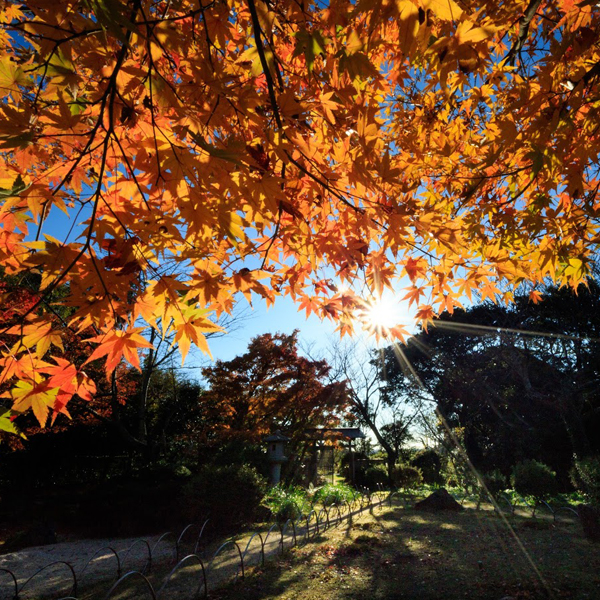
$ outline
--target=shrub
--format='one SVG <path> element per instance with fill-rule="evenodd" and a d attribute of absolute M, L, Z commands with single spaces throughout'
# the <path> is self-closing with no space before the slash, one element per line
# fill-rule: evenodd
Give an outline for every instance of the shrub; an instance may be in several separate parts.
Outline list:
<path fill-rule="evenodd" d="M 460 487 L 459 484 L 458 478 L 457 478 L 454 473 L 447 478 L 446 482 L 446 486 L 450 488 L 456 488 Z"/>
<path fill-rule="evenodd" d="M 298 487 L 284 487 L 279 485 L 270 489 L 265 497 L 264 502 L 278 522 L 284 522 L 290 519 L 296 519 L 303 513 L 308 512 L 310 507 L 307 497 L 306 491 Z"/>
<path fill-rule="evenodd" d="M 185 484 L 182 495 L 183 511 L 189 521 L 198 522 L 208 517 L 211 519 L 211 529 L 218 531 L 226 531 L 252 521 L 255 517 L 266 490 L 266 481 L 254 468 L 247 465 L 234 465 L 218 467 L 208 465 L 203 468 Z"/>
<path fill-rule="evenodd" d="M 415 487 L 423 482 L 423 477 L 421 471 L 416 467 L 409 465 L 398 465 L 394 467 L 392 475 L 392 480 L 395 486 L 405 489 Z"/>
<path fill-rule="evenodd" d="M 370 490 L 376 490 L 381 485 L 385 485 L 387 482 L 387 471 L 383 465 L 371 465 L 364 469 L 357 470 L 355 480 L 356 485 L 360 487 L 365 487 Z"/>
<path fill-rule="evenodd" d="M 441 484 L 443 480 L 441 475 L 442 463 L 439 455 L 434 449 L 425 449 L 418 452 L 412 460 L 411 465 L 420 470 L 423 478 L 423 481 L 428 484 Z"/>
<path fill-rule="evenodd" d="M 73 505 L 74 511 L 68 522 L 70 527 L 80 528 L 84 535 L 94 537 L 117 537 L 142 536 L 182 526 L 177 499 L 181 496 L 182 480 L 173 478 L 147 478 L 142 480 L 138 479 L 130 481 L 110 481 L 76 495 L 77 503 Z M 65 507 L 70 503 L 67 499 Z"/>
<path fill-rule="evenodd" d="M 543 499 L 556 493 L 557 489 L 556 478 L 556 474 L 546 465 L 540 462 L 533 460 L 527 460 L 517 464 L 514 468 L 511 481 L 513 487 L 521 496 L 531 496 L 538 500 Z"/>
<path fill-rule="evenodd" d="M 574 465 L 570 472 L 571 481 L 575 488 L 581 492 L 594 504 L 600 505 L 600 456 L 594 456 L 579 460 L 575 460 Z"/>
<path fill-rule="evenodd" d="M 313 497 L 315 503 L 319 502 L 325 506 L 338 505 L 353 500 L 356 495 L 356 491 L 346 484 L 341 483 L 335 485 L 327 484 L 317 489 Z"/>
<path fill-rule="evenodd" d="M 506 478 L 500 470 L 494 470 L 484 475 L 483 479 L 488 492 L 494 497 L 495 497 L 501 492 L 505 490 L 507 486 L 507 482 Z"/>

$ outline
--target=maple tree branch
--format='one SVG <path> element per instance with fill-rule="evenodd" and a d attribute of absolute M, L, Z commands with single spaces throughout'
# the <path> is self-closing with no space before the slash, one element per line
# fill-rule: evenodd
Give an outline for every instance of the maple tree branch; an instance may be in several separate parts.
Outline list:
<path fill-rule="evenodd" d="M 208 129 L 210 122 L 215 113 L 217 108 L 219 105 L 221 97 L 221 95 L 218 95 L 214 106 L 204 126 Z M 239 118 L 238 116 L 238 120 L 239 122 Z"/>
<path fill-rule="evenodd" d="M 579 81 L 575 83 L 576 86 L 579 82 L 583 82 L 585 85 L 589 85 L 591 81 L 600 75 L 600 61 L 598 61 L 581 77 Z"/>
<path fill-rule="evenodd" d="M 279 88 L 281 92 L 284 90 L 284 83 L 283 78 L 280 67 L 283 64 L 277 55 L 272 41 L 265 37 L 266 40 L 269 46 L 274 59 L 274 69 L 278 80 Z"/>
<path fill-rule="evenodd" d="M 210 37 L 208 29 L 208 25 L 206 20 L 206 16 L 203 11 L 201 16 L 202 18 L 207 46 L 208 59 L 212 70 L 215 71 L 215 69 L 212 58 L 211 47 L 215 47 Z"/>
<path fill-rule="evenodd" d="M 278 128 L 282 129 L 283 125 L 278 107 L 274 83 L 268 64 L 266 57 L 262 40 L 262 32 L 254 0 L 247 0 L 251 16 L 253 27 L 257 51 L 266 80 L 270 102 Z"/>
<path fill-rule="evenodd" d="M 174 91 L 170 83 L 162 75 L 155 65 L 151 50 L 150 41 L 150 34 L 147 37 L 147 54 L 149 61 L 147 77 L 149 81 L 149 92 L 150 110 L 152 126 L 154 132 L 159 131 L 168 142 L 173 153 L 174 158 L 181 164 L 179 157 L 177 156 L 176 147 L 171 140 L 171 136 L 165 134 L 157 123 L 154 112 L 154 101 L 152 75 L 153 71 L 167 84 L 172 91 Z M 158 183 L 161 179 L 164 181 L 160 164 L 160 157 L 156 133 L 154 133 L 153 138 L 157 161 L 157 168 L 158 172 L 156 182 Z M 175 95 L 181 102 L 183 102 L 176 92 Z M 152 32 L 147 28 L 148 34 Z"/>
<path fill-rule="evenodd" d="M 279 207 L 277 221 L 274 233 L 271 237 L 268 245 L 264 253 L 264 257 L 260 269 L 264 269 L 268 256 L 269 252 L 273 245 L 279 234 L 282 211 L 281 204 Z"/>
<path fill-rule="evenodd" d="M 136 21 L 136 24 L 145 25 L 156 25 L 165 22 L 171 22 L 171 23 L 187 19 L 197 16 L 199 14 L 203 15 L 205 11 L 215 6 L 219 3 L 218 0 L 214 0 L 206 5 L 200 4 L 200 8 L 188 11 L 187 13 L 171 17 L 164 16 L 157 19 L 145 19 Z"/>
<path fill-rule="evenodd" d="M 23 35 L 29 38 L 41 39 L 43 40 L 55 42 L 55 48 L 64 43 L 72 41 L 76 39 L 98 33 L 102 33 L 103 29 L 101 28 L 95 28 L 74 33 L 70 30 L 61 28 L 57 26 L 45 25 L 58 31 L 71 34 L 67 37 L 58 39 L 40 34 L 33 33 L 26 30 L 25 25 L 38 23 L 35 21 L 22 21 L 17 24 L 3 24 L 1 28 L 9 28 L 18 31 Z M 52 52 L 49 58 L 46 62 L 52 57 L 53 53 Z"/>
<path fill-rule="evenodd" d="M 515 61 L 517 54 L 519 54 L 528 36 L 530 24 L 538 9 L 541 3 L 541 0 L 530 0 L 529 4 L 523 15 L 519 21 L 519 29 L 517 38 L 502 63 L 514 66 Z"/>
<path fill-rule="evenodd" d="M 89 152 L 98 131 L 102 123 L 103 118 L 107 103 L 109 101 L 109 119 L 112 127 L 112 105 L 117 88 L 116 83 L 117 77 L 127 53 L 132 32 L 128 30 L 122 47 L 117 57 L 116 63 L 111 75 L 106 89 L 102 95 L 98 119 L 96 121 L 90 132 L 88 141 L 83 149 L 73 163 L 67 173 L 52 191 L 53 196 L 61 189 L 69 179 L 85 155 Z M 131 23 L 135 22 L 138 10 L 141 8 L 141 0 L 135 0 L 130 19 Z M 49 62 L 60 42 L 60 40 L 52 50 L 50 57 L 45 63 L 45 69 L 44 73 L 46 73 Z M 37 88 L 39 93 L 43 86 L 44 76 Z M 102 142 L 99 146 L 104 144 L 106 149 L 106 145 Z"/>
<path fill-rule="evenodd" d="M 138 190 L 145 205 L 149 212 L 152 210 L 146 198 L 146 193 L 142 189 L 138 179 L 132 166 L 129 157 L 123 148 L 120 139 L 114 134 L 114 138 L 121 152 L 121 155 L 130 174 Z M 112 210 L 108 204 L 107 205 L 112 212 Z"/>
<path fill-rule="evenodd" d="M 113 303 L 112 297 L 101 273 L 96 262 L 96 258 L 93 252 L 91 247 L 88 247 L 88 251 L 93 268 L 97 275 L 105 294 L 105 296 L 108 300 L 112 311 L 115 323 L 119 321 L 119 316 Z"/>
<path fill-rule="evenodd" d="M 286 150 L 285 152 L 290 162 L 296 166 L 299 170 L 312 179 L 344 204 L 361 214 L 365 214 L 365 209 L 354 205 L 345 198 L 342 193 L 328 183 L 312 173 L 298 161 L 292 157 L 290 153 Z M 324 176 L 321 172 L 320 176 Z M 307 158 L 303 153 L 302 155 Z"/>

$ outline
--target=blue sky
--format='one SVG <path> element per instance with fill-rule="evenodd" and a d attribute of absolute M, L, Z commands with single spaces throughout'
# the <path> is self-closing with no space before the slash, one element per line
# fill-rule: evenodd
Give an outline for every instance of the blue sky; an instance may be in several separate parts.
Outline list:
<path fill-rule="evenodd" d="M 312 314 L 308 319 L 303 311 L 299 311 L 295 303 L 288 297 L 279 297 L 268 310 L 264 301 L 258 299 L 251 309 L 247 310 L 247 318 L 240 321 L 237 328 L 225 336 L 211 339 L 209 343 L 214 359 L 229 360 L 245 351 L 249 342 L 253 337 L 266 333 L 281 333 L 290 334 L 296 329 L 300 330 L 299 340 L 302 347 L 312 346 L 319 356 L 332 340 L 339 339 L 339 333 L 335 331 L 335 323 L 330 320 L 322 321 Z M 403 324 L 411 333 L 416 329 L 410 313 L 406 302 L 397 301 L 404 295 L 403 291 L 396 295 L 389 291 L 384 296 L 382 307 L 382 320 L 390 319 L 389 324 Z M 377 347 L 377 340 L 358 326 L 356 337 L 362 347 Z M 242 300 L 240 308 L 245 308 Z"/>
<path fill-rule="evenodd" d="M 329 320 L 322 322 L 312 314 L 308 319 L 304 312 L 299 312 L 294 302 L 289 297 L 277 298 L 275 304 L 267 310 L 265 302 L 259 299 L 245 312 L 245 316 L 231 333 L 225 336 L 210 340 L 209 343 L 214 359 L 229 360 L 235 356 L 244 352 L 251 338 L 266 333 L 281 333 L 290 334 L 296 329 L 300 330 L 300 338 L 303 343 L 310 343 L 314 342 L 319 345 L 325 345 L 329 337 L 335 335 L 335 325 Z M 239 305 L 242 310 L 244 301 Z"/>

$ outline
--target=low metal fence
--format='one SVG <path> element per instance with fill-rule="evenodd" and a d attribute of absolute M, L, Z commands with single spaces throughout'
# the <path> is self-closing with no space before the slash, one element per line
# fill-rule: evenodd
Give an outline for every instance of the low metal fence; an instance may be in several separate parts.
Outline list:
<path fill-rule="evenodd" d="M 136 586 L 136 597 L 163 600 L 168 597 L 195 599 L 208 596 L 209 591 L 245 575 L 248 565 L 263 565 L 267 557 L 281 555 L 286 549 L 306 544 L 328 529 L 339 525 L 345 520 L 368 509 L 372 511 L 392 502 L 392 495 L 380 490 L 374 493 L 361 493 L 352 501 L 323 507 L 280 524 L 276 522 L 266 530 L 247 533 L 247 542 L 232 538 L 224 542 L 208 557 L 199 554 L 209 520 L 186 526 L 178 536 L 173 532 L 163 533 L 153 544 L 141 537 L 119 552 L 111 545 L 98 549 L 79 571 L 67 561 L 53 561 L 39 569 L 21 583 L 18 574 L 7 568 L 0 568 L 0 600 L 25 600 L 31 598 L 38 600 L 50 596 L 64 600 L 77 600 L 84 587 L 100 588 L 106 583 L 106 591 L 96 595 L 103 600 L 113 600 L 127 586 Z M 170 566 L 168 574 L 153 583 L 152 576 Z M 97 572 L 95 580 L 90 574 L 98 564 L 102 564 L 101 579 Z M 46 576 L 52 569 L 53 577 Z M 45 586 L 59 589 L 48 590 Z"/>
<path fill-rule="evenodd" d="M 366 510 L 374 512 L 388 506 L 406 507 L 414 502 L 414 494 L 379 489 L 374 492 L 364 490 L 352 500 L 312 510 L 284 523 L 275 523 L 263 530 L 245 533 L 243 538 L 232 538 L 225 541 L 209 556 L 202 556 L 201 550 L 209 520 L 186 526 L 178 536 L 173 532 L 165 532 L 152 543 L 145 539 L 137 539 L 119 552 L 111 545 L 98 549 L 79 570 L 67 561 L 55 560 L 38 569 L 26 579 L 20 579 L 13 570 L 0 566 L 0 600 L 25 600 L 32 598 L 39 600 L 50 596 L 64 600 L 76 600 L 84 588 L 94 585 L 95 590 L 106 584 L 105 593 L 97 592 L 97 599 L 112 600 L 127 586 L 136 586 L 136 597 L 163 600 L 167 598 L 206 598 L 209 592 L 239 577 L 244 577 L 249 566 L 263 566 L 267 557 L 281 555 L 287 549 L 309 543 L 326 530 L 340 525 L 345 520 Z M 494 499 L 494 510 L 513 517 L 518 511 L 534 518 L 551 518 L 556 526 L 566 526 L 578 520 L 578 512 L 571 506 L 554 506 L 544 501 L 532 504 L 519 497 L 513 498 L 501 495 Z M 90 573 L 101 564 L 101 576 L 91 577 Z M 45 589 L 44 584 L 61 591 Z M 166 575 L 158 577 L 165 570 L 169 570 Z"/>

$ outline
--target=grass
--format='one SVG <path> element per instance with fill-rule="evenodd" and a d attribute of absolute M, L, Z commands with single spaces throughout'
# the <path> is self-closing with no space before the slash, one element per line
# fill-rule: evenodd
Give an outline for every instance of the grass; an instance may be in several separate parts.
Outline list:
<path fill-rule="evenodd" d="M 499 517 L 492 512 L 469 510 L 459 513 L 425 513 L 403 508 L 385 509 L 331 529 L 311 544 L 290 551 L 280 560 L 252 573 L 244 579 L 211 594 L 212 599 L 227 600 L 242 598 L 246 600 L 357 600 L 361 599 L 386 600 L 452 600 L 456 599 L 497 600 L 509 596 L 517 600 L 547 599 L 592 600 L 600 597 L 600 547 L 585 540 L 577 523 L 567 522 L 556 528 L 550 519 L 534 519 L 517 516 L 510 520 L 518 541 Z"/>

